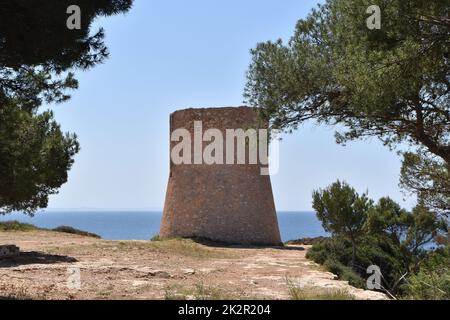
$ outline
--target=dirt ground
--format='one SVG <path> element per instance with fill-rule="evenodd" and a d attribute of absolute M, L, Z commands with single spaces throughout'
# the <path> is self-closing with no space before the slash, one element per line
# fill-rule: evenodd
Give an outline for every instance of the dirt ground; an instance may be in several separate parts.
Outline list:
<path fill-rule="evenodd" d="M 325 291 L 334 290 L 344 291 L 357 299 L 386 299 L 382 294 L 353 288 L 343 281 L 337 281 L 335 276 L 305 258 L 308 247 L 292 246 L 285 248 L 235 248 L 213 247 L 195 243 L 189 240 L 147 241 L 110 241 L 46 231 L 33 231 L 29 232 L 0 232 L 0 244 L 14 244 L 20 247 L 22 253 L 18 258 L 0 260 L 0 298 L 39 299 L 289 299 L 291 287 L 320 289 Z"/>

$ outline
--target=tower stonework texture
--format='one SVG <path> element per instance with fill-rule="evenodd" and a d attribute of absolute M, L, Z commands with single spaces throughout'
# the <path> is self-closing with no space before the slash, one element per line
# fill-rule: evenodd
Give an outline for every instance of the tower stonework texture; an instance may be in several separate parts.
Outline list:
<path fill-rule="evenodd" d="M 276 246 L 281 244 L 281 240 L 273 197 L 270 176 L 261 174 L 262 165 L 258 164 L 228 164 L 194 164 L 194 160 L 189 164 L 175 164 L 171 159 L 170 173 L 160 234 L 162 238 L 175 237 L 202 238 L 231 244 Z M 191 145 L 192 159 L 194 159 L 194 123 L 201 121 L 203 132 L 209 129 L 218 129 L 224 136 L 224 159 L 226 159 L 226 129 L 241 129 L 245 131 L 251 128 L 257 129 L 257 113 L 255 109 L 246 107 L 231 108 L 188 109 L 179 111 L 172 114 L 170 120 L 170 130 L 171 134 L 178 129 L 185 129 L 189 131 L 192 138 Z M 171 141 L 171 150 L 179 143 Z M 202 142 L 202 146 L 205 147 L 212 142 Z"/>

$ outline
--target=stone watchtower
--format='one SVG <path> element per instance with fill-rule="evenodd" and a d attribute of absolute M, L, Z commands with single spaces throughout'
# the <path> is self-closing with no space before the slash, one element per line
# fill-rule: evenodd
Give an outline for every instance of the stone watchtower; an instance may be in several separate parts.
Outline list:
<path fill-rule="evenodd" d="M 261 164 L 233 164 L 208 164 L 195 162 L 194 150 L 199 150 L 194 145 L 196 131 L 194 123 L 201 121 L 203 133 L 209 129 L 217 129 L 223 134 L 224 140 L 223 156 L 226 160 L 225 138 L 227 129 L 242 129 L 257 128 L 257 114 L 254 109 L 246 107 L 234 108 L 189 109 L 178 111 L 172 114 L 170 120 L 171 134 L 178 129 L 186 129 L 192 138 L 190 145 L 192 164 L 175 164 L 171 159 L 170 175 L 166 197 L 160 236 L 164 238 L 171 237 L 198 237 L 231 244 L 258 245 L 280 245 L 281 241 L 271 185 L 270 176 L 261 174 Z M 180 142 L 171 141 L 171 151 Z M 204 149 L 210 142 L 201 142 Z"/>

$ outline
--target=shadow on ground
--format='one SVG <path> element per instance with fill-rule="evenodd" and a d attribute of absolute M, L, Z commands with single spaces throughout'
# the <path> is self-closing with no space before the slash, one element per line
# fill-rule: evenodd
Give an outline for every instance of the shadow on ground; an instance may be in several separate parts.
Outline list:
<path fill-rule="evenodd" d="M 305 248 L 297 245 L 291 246 L 282 245 L 278 246 L 251 245 L 242 245 L 229 243 L 219 242 L 205 238 L 187 238 L 192 240 L 196 243 L 210 247 L 222 248 L 245 249 L 269 249 L 284 250 L 301 251 L 305 251 Z"/>
<path fill-rule="evenodd" d="M 71 263 L 78 262 L 78 260 L 72 257 L 67 256 L 55 255 L 48 254 L 40 252 L 21 252 L 19 256 L 11 258 L 6 258 L 0 259 L 0 268 L 5 268 L 16 267 L 24 265 L 39 264 L 48 264 L 67 263 Z"/>

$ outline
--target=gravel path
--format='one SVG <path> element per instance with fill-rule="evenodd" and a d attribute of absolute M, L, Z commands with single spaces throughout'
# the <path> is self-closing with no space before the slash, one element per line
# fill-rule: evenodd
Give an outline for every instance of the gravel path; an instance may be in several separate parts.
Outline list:
<path fill-rule="evenodd" d="M 0 260 L 0 297 L 10 297 L 41 299 L 163 299 L 188 298 L 289 299 L 289 286 L 294 286 L 324 290 L 333 290 L 346 291 L 357 299 L 367 299 L 374 300 L 387 298 L 382 294 L 353 288 L 343 281 L 337 281 L 335 276 L 305 258 L 308 247 L 294 246 L 282 249 L 270 248 L 230 248 L 212 247 L 194 243 L 188 240 L 176 240 L 157 242 L 135 241 L 109 241 L 45 231 L 34 231 L 30 232 L 0 232 L 0 244 L 14 244 L 20 247 L 22 253 L 18 258 Z"/>

